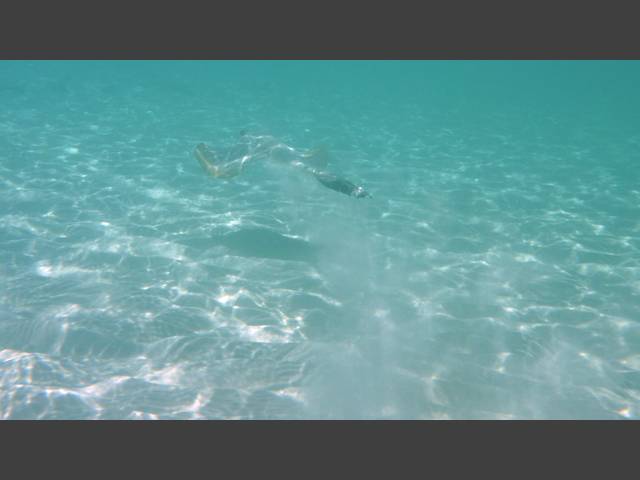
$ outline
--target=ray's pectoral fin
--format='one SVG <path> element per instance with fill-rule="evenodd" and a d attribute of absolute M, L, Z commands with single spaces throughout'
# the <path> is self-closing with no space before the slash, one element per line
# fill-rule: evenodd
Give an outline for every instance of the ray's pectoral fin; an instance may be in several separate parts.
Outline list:
<path fill-rule="evenodd" d="M 304 163 L 315 169 L 325 169 L 329 162 L 329 153 L 327 148 L 323 145 L 321 145 L 308 152 L 301 155 L 304 160 Z"/>

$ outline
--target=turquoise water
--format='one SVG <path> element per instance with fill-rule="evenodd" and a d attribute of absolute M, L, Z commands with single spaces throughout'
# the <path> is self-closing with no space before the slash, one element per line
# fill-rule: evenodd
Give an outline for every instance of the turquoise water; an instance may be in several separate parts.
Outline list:
<path fill-rule="evenodd" d="M 640 62 L 319 62 L 4 62 L 0 67 L 0 418 L 143 419 L 241 418 L 508 419 L 575 418 L 634 419 L 640 414 Z M 373 198 L 357 199 L 335 192 L 287 166 L 267 161 L 250 164 L 240 176 L 226 181 L 207 176 L 192 153 L 199 142 L 220 148 L 232 146 L 242 130 L 274 136 L 299 149 L 323 145 L 330 151 L 329 170 L 369 190 Z"/>

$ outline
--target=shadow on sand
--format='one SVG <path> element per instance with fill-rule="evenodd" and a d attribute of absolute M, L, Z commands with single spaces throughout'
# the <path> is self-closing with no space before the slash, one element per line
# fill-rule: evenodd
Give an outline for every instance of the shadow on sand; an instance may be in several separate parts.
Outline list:
<path fill-rule="evenodd" d="M 254 227 L 232 232 L 219 237 L 218 242 L 226 247 L 235 255 L 247 257 L 254 257 L 297 261 L 312 262 L 316 260 L 319 248 L 304 240 L 283 235 L 273 230 L 266 228 Z"/>

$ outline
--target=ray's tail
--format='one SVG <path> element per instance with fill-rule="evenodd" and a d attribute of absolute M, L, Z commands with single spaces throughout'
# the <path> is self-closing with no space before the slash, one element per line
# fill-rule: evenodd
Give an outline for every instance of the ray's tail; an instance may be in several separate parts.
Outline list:
<path fill-rule="evenodd" d="M 242 170 L 243 162 L 241 158 L 225 164 L 220 163 L 219 159 L 216 153 L 203 143 L 199 143 L 194 150 L 194 154 L 196 158 L 205 171 L 216 178 L 229 178 L 238 175 Z"/>

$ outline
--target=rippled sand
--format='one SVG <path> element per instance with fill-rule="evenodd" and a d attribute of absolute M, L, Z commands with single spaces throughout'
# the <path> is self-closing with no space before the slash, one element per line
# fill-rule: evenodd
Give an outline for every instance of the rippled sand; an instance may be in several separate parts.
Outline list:
<path fill-rule="evenodd" d="M 154 89 L 151 79 L 122 88 L 122 79 L 65 86 L 55 95 L 52 82 L 36 76 L 19 89 L 4 90 L 0 142 L 0 418 L 14 418 L 416 418 L 420 419 L 637 418 L 640 413 L 640 193 L 637 133 L 608 131 L 605 124 L 583 120 L 577 127 L 563 115 L 499 112 L 463 122 L 450 112 L 339 94 L 323 98 L 296 93 L 277 106 L 266 92 L 228 83 L 202 90 L 184 81 L 184 88 Z M 359 200 L 328 190 L 307 176 L 273 164 L 253 164 L 239 177 L 227 183 L 206 177 L 191 152 L 197 142 L 229 142 L 246 125 L 305 148 L 324 143 L 332 151 L 332 169 L 365 186 L 374 198 Z"/>

